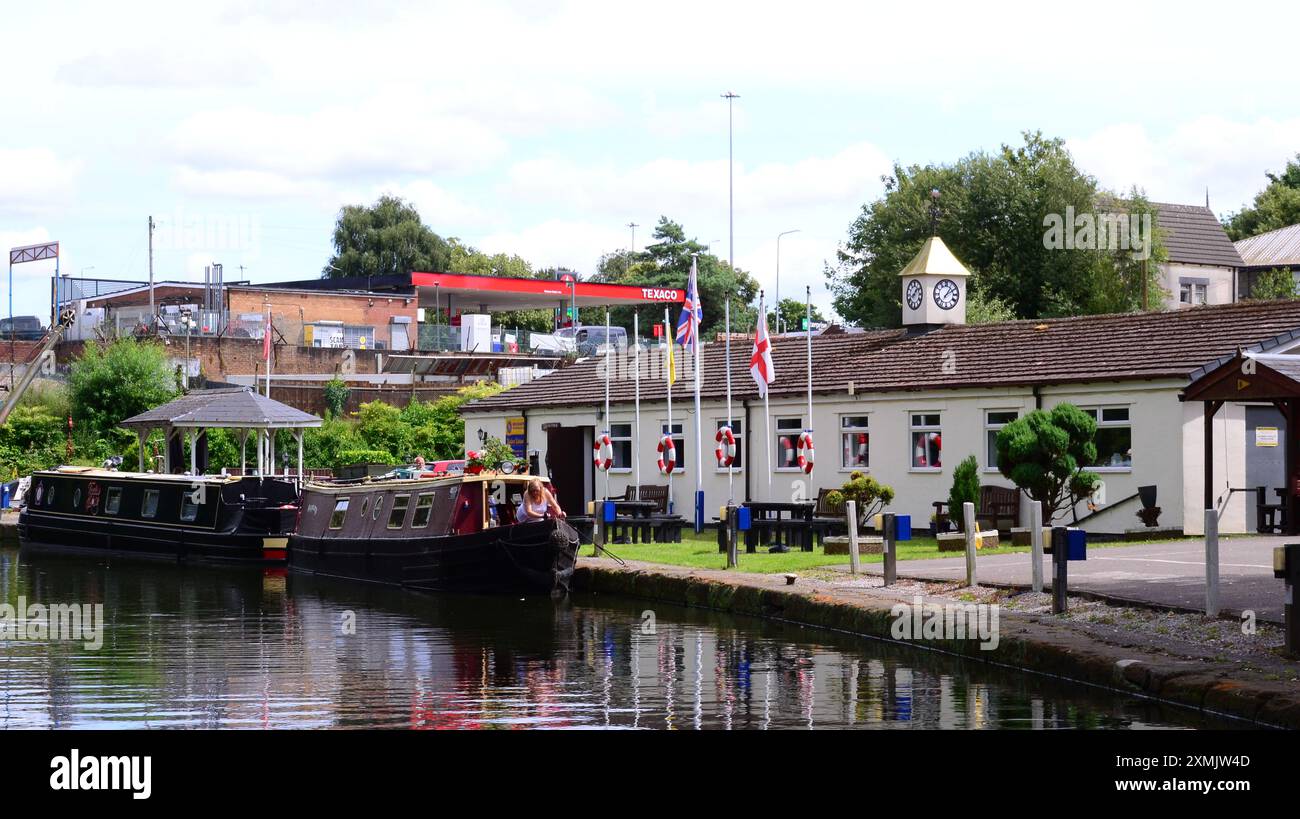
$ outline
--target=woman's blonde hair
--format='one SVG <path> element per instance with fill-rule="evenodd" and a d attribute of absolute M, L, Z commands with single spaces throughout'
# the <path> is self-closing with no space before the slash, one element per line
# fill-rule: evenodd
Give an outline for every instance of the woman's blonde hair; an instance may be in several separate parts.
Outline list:
<path fill-rule="evenodd" d="M 526 490 L 530 497 L 544 497 L 544 485 L 541 479 L 535 476 L 528 484 L 527 490 Z"/>

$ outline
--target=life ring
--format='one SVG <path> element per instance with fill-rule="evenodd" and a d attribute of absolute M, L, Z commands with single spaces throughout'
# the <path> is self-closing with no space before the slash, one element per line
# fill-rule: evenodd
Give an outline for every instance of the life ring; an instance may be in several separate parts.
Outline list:
<path fill-rule="evenodd" d="M 781 436 L 779 439 L 779 445 L 781 450 L 782 458 L 778 468 L 787 468 L 795 459 L 795 451 L 794 444 L 788 436 Z"/>
<path fill-rule="evenodd" d="M 662 439 L 658 442 L 657 450 L 659 454 L 657 464 L 661 474 L 668 475 L 674 471 L 676 463 L 675 459 L 676 455 L 675 445 L 670 435 L 664 435 Z"/>
<path fill-rule="evenodd" d="M 611 468 L 613 463 L 613 448 L 611 438 L 607 432 L 596 437 L 593 444 L 593 462 L 596 468 L 607 473 Z"/>
<path fill-rule="evenodd" d="M 815 455 L 812 435 L 810 431 L 805 431 L 798 437 L 798 446 L 799 454 L 797 460 L 798 466 L 803 470 L 805 474 L 811 474 L 814 465 Z"/>
<path fill-rule="evenodd" d="M 737 451 L 736 441 L 733 430 L 728 426 L 721 426 L 715 436 L 716 445 L 715 450 L 715 457 L 719 467 L 729 468 L 734 464 Z"/>

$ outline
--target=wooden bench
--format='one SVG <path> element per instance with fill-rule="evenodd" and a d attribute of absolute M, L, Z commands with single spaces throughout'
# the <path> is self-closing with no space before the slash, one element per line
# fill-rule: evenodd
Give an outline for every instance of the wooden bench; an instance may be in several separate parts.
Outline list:
<path fill-rule="evenodd" d="M 844 503 L 832 504 L 828 502 L 828 495 L 837 490 L 824 488 L 819 490 L 813 514 L 813 529 L 814 535 L 818 542 L 823 544 L 826 537 L 843 533 L 847 534 L 846 512 Z"/>
<path fill-rule="evenodd" d="M 976 523 L 985 529 L 1008 530 L 1019 525 L 1021 493 L 1019 489 L 994 486 L 981 486 L 980 497 L 976 510 Z M 960 515 L 959 510 L 947 511 L 947 501 L 933 503 L 935 510 L 935 532 L 946 531 L 954 515 Z M 1006 522 L 1006 527 L 1001 526 L 1001 522 Z"/>

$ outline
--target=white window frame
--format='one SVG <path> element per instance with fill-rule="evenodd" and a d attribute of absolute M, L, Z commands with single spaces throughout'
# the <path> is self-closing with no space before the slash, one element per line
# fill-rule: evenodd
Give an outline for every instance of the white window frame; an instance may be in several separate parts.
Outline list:
<path fill-rule="evenodd" d="M 920 467 L 915 465 L 914 456 L 914 446 L 915 434 L 919 432 L 928 433 L 938 433 L 941 437 L 943 424 L 943 411 L 933 411 L 921 410 L 908 412 L 908 433 L 907 454 L 909 473 L 926 474 L 942 474 L 943 470 L 942 459 L 942 444 L 940 448 L 940 456 L 941 464 L 937 467 L 928 466 Z M 933 425 L 923 423 L 919 425 L 915 424 L 915 416 L 937 416 L 940 423 Z"/>
<path fill-rule="evenodd" d="M 1209 303 L 1208 296 L 1209 281 L 1202 281 L 1184 278 L 1179 281 L 1179 301 L 1181 305 L 1194 306 L 1205 305 Z M 1196 301 L 1198 292 L 1201 296 L 1201 301 Z M 1186 288 L 1187 300 L 1182 299 Z"/>
<path fill-rule="evenodd" d="M 1013 421 L 1020 419 L 1020 409 L 1001 409 L 993 408 L 984 410 L 984 473 L 1000 473 L 999 468 L 991 462 L 995 450 L 989 450 L 990 443 L 988 433 L 999 431 L 1012 421 L 996 423 L 991 420 L 990 416 L 996 413 L 1010 413 L 1015 415 Z"/>
<path fill-rule="evenodd" d="M 780 466 L 779 443 L 782 436 L 793 432 L 795 457 L 798 456 L 797 439 L 807 428 L 804 424 L 804 416 L 779 416 L 773 419 L 773 437 L 769 444 L 773 447 L 774 462 L 773 473 L 802 473 L 796 462 L 793 466 L 787 467 Z M 793 427 L 782 429 L 780 425 L 782 421 L 794 421 L 797 425 L 797 429 Z"/>
<path fill-rule="evenodd" d="M 625 467 L 613 467 L 609 470 L 610 474 L 631 474 L 638 454 L 634 448 L 633 423 L 629 421 L 609 424 L 611 443 L 616 445 L 620 442 L 627 442 L 630 455 L 629 464 Z M 614 429 L 619 426 L 626 426 L 628 435 L 615 435 Z"/>
<path fill-rule="evenodd" d="M 838 416 L 838 439 L 837 444 L 840 450 L 841 460 L 839 472 L 847 474 L 857 471 L 866 473 L 870 471 L 871 457 L 870 430 L 870 413 L 857 414 L 847 413 Z M 855 435 L 864 433 L 868 435 L 867 465 L 863 466 L 844 466 L 844 450 L 843 439 L 845 435 Z M 867 425 L 844 426 L 845 419 L 858 418 L 867 420 Z"/>
<path fill-rule="evenodd" d="M 736 439 L 737 458 L 741 461 L 739 465 L 734 465 L 731 469 L 732 474 L 741 474 L 745 468 L 745 459 L 748 454 L 745 450 L 744 443 L 744 417 L 732 419 L 730 424 Z M 714 440 L 716 449 L 716 433 L 721 426 L 728 423 L 726 417 L 715 417 L 713 421 Z M 716 473 L 724 475 L 728 473 L 728 468 L 717 464 L 717 459 L 713 457 L 713 450 L 709 450 L 707 457 L 713 458 Z M 740 431 L 735 427 L 740 424 Z"/>
<path fill-rule="evenodd" d="M 1106 428 L 1128 428 L 1130 433 L 1129 438 L 1130 453 L 1134 446 L 1133 425 L 1133 406 L 1129 404 L 1098 404 L 1078 407 L 1083 411 L 1092 415 L 1097 424 L 1098 430 Z M 1126 466 L 1097 466 L 1085 465 L 1083 469 L 1100 474 L 1130 474 L 1133 470 L 1133 456 L 1130 454 L 1130 463 Z M 1127 419 L 1123 421 L 1109 421 L 1103 420 L 1106 410 L 1122 410 L 1127 411 Z"/>
<path fill-rule="evenodd" d="M 655 458 L 659 457 L 657 450 L 659 440 L 666 434 L 670 434 L 677 446 L 675 455 L 677 460 L 672 475 L 685 474 L 685 449 L 686 437 L 685 433 L 686 425 L 683 421 L 674 419 L 672 426 L 682 430 L 678 432 L 665 432 L 664 428 L 668 426 L 666 418 L 659 421 L 660 432 L 655 441 Z"/>

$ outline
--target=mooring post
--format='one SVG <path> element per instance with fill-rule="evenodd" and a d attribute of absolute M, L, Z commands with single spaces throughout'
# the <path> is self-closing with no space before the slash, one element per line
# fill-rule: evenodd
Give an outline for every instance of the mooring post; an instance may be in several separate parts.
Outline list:
<path fill-rule="evenodd" d="M 883 559 L 883 572 L 884 586 L 892 586 L 897 580 L 897 543 L 895 539 L 895 514 L 885 514 L 880 517 L 882 521 Z"/>
<path fill-rule="evenodd" d="M 972 587 L 977 586 L 976 565 L 977 534 L 976 529 L 975 506 L 972 502 L 965 502 L 962 508 L 966 545 L 966 574 L 967 586 Z"/>
<path fill-rule="evenodd" d="M 1285 651 L 1291 658 L 1300 658 L 1300 613 L 1297 609 L 1295 598 L 1296 589 L 1300 586 L 1300 544 L 1289 544 L 1274 548 L 1274 574 L 1276 578 L 1283 579 L 1285 584 L 1284 609 Z"/>
<path fill-rule="evenodd" d="M 850 500 L 845 503 L 846 520 L 849 545 L 849 551 L 851 574 L 856 575 L 860 572 L 858 533 L 857 526 L 857 513 L 856 502 Z"/>
<path fill-rule="evenodd" d="M 732 569 L 738 568 L 738 548 L 737 511 L 735 505 L 727 505 L 726 510 L 726 518 L 725 523 L 727 551 L 727 568 Z"/>
<path fill-rule="evenodd" d="M 1218 515 L 1216 510 L 1208 508 L 1205 512 L 1205 561 L 1206 583 L 1206 617 L 1216 617 L 1220 614 L 1219 591 L 1219 550 Z"/>
<path fill-rule="evenodd" d="M 1053 597 L 1052 614 L 1065 614 L 1068 608 L 1068 583 L 1067 579 L 1068 565 L 1068 530 L 1064 527 L 1056 527 L 1052 528 L 1051 542 L 1053 573 L 1052 589 Z"/>
<path fill-rule="evenodd" d="M 600 557 L 607 540 L 607 532 L 605 518 L 605 501 L 597 500 L 593 502 L 593 557 Z"/>
<path fill-rule="evenodd" d="M 1041 593 L 1044 587 L 1043 574 L 1043 536 L 1042 507 L 1041 502 L 1030 502 L 1029 507 L 1029 522 L 1031 537 L 1032 588 L 1035 593 Z"/>

